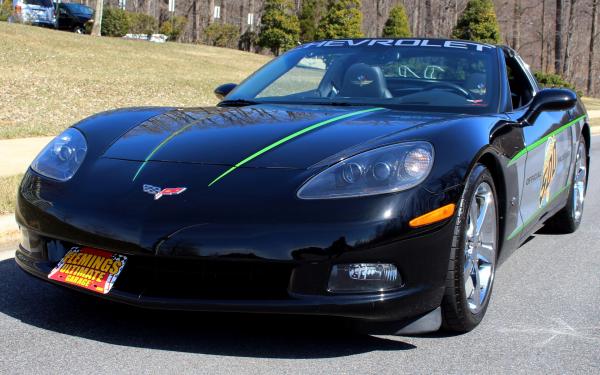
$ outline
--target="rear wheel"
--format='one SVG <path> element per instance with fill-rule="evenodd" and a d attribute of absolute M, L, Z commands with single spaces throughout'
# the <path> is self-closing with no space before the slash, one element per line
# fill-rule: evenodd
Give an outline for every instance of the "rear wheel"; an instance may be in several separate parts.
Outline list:
<path fill-rule="evenodd" d="M 84 28 L 80 26 L 76 26 L 78 27 L 75 27 L 73 31 L 78 34 L 84 34 L 85 32 Z"/>
<path fill-rule="evenodd" d="M 442 304 L 443 329 L 458 332 L 467 332 L 478 326 L 486 312 L 493 286 L 497 256 L 498 236 L 499 229 L 498 222 L 497 196 L 493 179 L 486 167 L 479 164 L 473 170 L 470 175 L 462 197 L 459 206 L 446 282 L 446 289 Z"/>
<path fill-rule="evenodd" d="M 583 136 L 578 143 L 577 154 L 574 167 L 574 172 L 570 187 L 569 196 L 565 207 L 546 222 L 546 227 L 552 233 L 562 234 L 573 233 L 579 228 L 581 221 L 583 212 L 587 183 L 587 153 L 586 144 Z"/>

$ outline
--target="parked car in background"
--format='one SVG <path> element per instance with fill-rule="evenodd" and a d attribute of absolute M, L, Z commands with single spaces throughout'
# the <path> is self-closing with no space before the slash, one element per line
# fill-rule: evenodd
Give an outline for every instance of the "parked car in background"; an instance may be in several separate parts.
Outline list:
<path fill-rule="evenodd" d="M 50 27 L 54 27 L 55 23 L 54 9 L 52 0 L 13 0 L 13 15 L 8 19 L 11 22 L 27 23 L 40 26 Z"/>
<path fill-rule="evenodd" d="M 62 30 L 67 30 L 79 33 L 85 33 L 85 24 L 93 19 L 93 9 L 83 4 L 73 3 L 55 3 L 56 13 L 56 28 Z"/>

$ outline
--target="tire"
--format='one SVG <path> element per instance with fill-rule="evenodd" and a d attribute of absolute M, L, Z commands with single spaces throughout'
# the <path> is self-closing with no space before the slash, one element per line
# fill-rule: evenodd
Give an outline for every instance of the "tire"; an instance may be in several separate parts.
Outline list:
<path fill-rule="evenodd" d="M 574 172 L 571 181 L 569 195 L 565 207 L 558 212 L 546 221 L 545 226 L 548 233 L 557 234 L 566 234 L 575 232 L 579 228 L 583 214 L 583 211 L 587 186 L 587 175 L 588 171 L 587 158 L 587 151 L 585 139 L 581 136 L 577 148 L 577 154 L 574 166 Z"/>
<path fill-rule="evenodd" d="M 74 33 L 79 34 L 85 34 L 85 29 L 79 26 L 78 26 L 73 29 L 73 31 Z"/>
<path fill-rule="evenodd" d="M 482 320 L 486 312 L 492 291 L 497 258 L 499 225 L 497 195 L 493 179 L 487 168 L 481 164 L 477 164 L 471 172 L 459 203 L 446 282 L 445 294 L 442 300 L 442 326 L 444 330 L 460 333 L 468 332 L 475 328 Z"/>

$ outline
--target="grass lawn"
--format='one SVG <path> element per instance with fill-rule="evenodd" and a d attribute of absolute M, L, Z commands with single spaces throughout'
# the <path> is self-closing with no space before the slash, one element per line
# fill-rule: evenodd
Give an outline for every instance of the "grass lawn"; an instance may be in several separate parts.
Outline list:
<path fill-rule="evenodd" d="M 585 105 L 587 110 L 600 110 L 600 99 L 587 97 L 583 97 L 583 101 Z"/>
<path fill-rule="evenodd" d="M 583 100 L 587 110 L 590 111 L 600 111 L 600 99 L 584 97 Z M 591 126 L 600 126 L 600 117 L 594 117 L 589 119 L 589 122 Z"/>
<path fill-rule="evenodd" d="M 8 214 L 14 212 L 14 206 L 15 208 L 17 189 L 19 184 L 23 176 L 22 174 L 13 176 L 0 178 L 0 215 Z"/>
<path fill-rule="evenodd" d="M 269 57 L 235 50 L 198 45 L 174 43 L 157 44 L 138 41 L 128 41 L 117 38 L 98 38 L 36 27 L 0 22 L 0 123 L 0 138 L 9 138 L 46 135 L 54 135 L 79 120 L 100 111 L 116 108 L 142 105 L 163 106 L 202 106 L 216 104 L 216 99 L 212 92 L 215 87 L 223 83 L 240 81 L 268 61 Z"/>

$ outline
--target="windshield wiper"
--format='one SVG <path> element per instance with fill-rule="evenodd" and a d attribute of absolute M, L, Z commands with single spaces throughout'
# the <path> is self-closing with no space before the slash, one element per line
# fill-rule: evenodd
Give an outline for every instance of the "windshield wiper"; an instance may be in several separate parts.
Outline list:
<path fill-rule="evenodd" d="M 260 104 L 259 102 L 245 99 L 233 99 L 231 100 L 224 100 L 217 104 L 219 105 L 217 106 L 236 107 L 248 106 L 253 105 Z"/>

